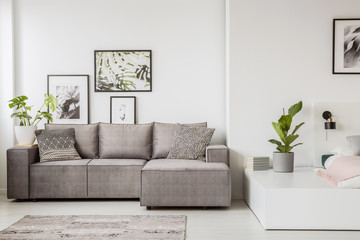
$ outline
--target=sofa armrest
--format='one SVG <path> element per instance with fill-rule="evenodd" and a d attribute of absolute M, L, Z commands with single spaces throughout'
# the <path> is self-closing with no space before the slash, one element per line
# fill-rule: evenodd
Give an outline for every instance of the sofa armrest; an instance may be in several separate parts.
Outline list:
<path fill-rule="evenodd" d="M 7 195 L 8 199 L 28 199 L 30 195 L 29 193 L 30 183 L 29 181 L 30 177 L 30 165 L 36 162 L 39 162 L 39 150 L 37 146 L 35 147 L 27 147 L 11 148 L 7 150 Z"/>
<path fill-rule="evenodd" d="M 230 165 L 229 156 L 229 148 L 224 145 L 211 145 L 206 148 L 206 162 L 223 162 L 227 164 L 228 165 Z"/>

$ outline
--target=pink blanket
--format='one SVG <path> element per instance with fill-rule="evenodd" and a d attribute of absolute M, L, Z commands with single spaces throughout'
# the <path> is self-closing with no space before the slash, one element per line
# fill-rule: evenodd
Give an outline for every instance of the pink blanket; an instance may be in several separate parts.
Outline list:
<path fill-rule="evenodd" d="M 336 158 L 330 166 L 324 171 L 317 171 L 317 175 L 321 176 L 322 177 L 331 183 L 332 185 L 337 186 L 340 181 L 346 180 L 355 177 L 360 176 L 360 156 L 345 156 L 337 158 Z"/>

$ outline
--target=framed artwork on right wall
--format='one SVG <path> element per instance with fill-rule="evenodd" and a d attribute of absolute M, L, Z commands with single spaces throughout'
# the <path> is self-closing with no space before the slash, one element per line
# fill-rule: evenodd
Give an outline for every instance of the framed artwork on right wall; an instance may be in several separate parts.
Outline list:
<path fill-rule="evenodd" d="M 351 18 L 347 19 L 334 19 L 333 22 L 333 74 L 360 74 L 360 18 Z"/>

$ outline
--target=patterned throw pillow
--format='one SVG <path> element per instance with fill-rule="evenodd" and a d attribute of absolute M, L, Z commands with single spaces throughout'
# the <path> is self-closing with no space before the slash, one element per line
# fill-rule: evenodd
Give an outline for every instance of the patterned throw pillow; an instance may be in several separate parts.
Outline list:
<path fill-rule="evenodd" d="M 211 128 L 197 127 L 191 127 L 179 124 L 178 124 L 172 144 L 172 146 L 167 158 L 172 159 L 202 159 L 205 154 L 206 147 L 208 146 L 210 142 L 215 129 Z"/>
<path fill-rule="evenodd" d="M 46 161 L 69 160 L 77 160 L 81 158 L 75 148 L 75 131 L 73 127 L 68 129 L 54 130 L 39 130 L 35 131 L 36 138 L 37 137 L 40 155 L 40 162 Z"/>

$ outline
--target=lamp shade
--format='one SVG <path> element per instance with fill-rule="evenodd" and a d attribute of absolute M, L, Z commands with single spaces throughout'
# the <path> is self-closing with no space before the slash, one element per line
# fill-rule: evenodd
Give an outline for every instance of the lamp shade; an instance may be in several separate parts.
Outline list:
<path fill-rule="evenodd" d="M 336 122 L 325 122 L 325 129 L 336 129 Z"/>

